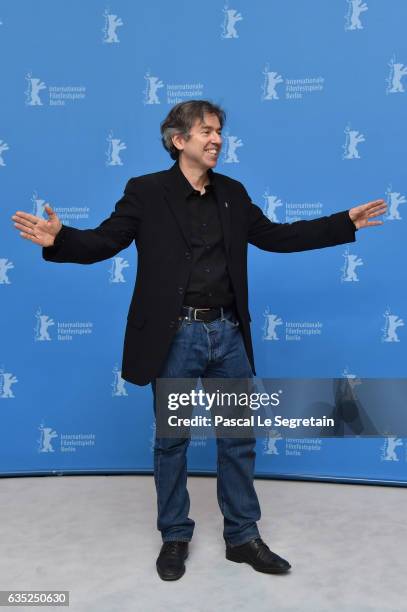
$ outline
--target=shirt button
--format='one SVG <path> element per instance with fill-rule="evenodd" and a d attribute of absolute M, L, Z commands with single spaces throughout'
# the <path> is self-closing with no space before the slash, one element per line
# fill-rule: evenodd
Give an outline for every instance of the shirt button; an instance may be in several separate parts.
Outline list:
<path fill-rule="evenodd" d="M 211 248 L 210 245 L 206 245 L 206 249 L 209 250 Z"/>
<path fill-rule="evenodd" d="M 206 227 L 207 225 L 207 223 L 202 223 L 202 227 Z"/>
<path fill-rule="evenodd" d="M 185 257 L 188 259 L 192 258 L 191 257 L 191 253 L 189 252 L 185 252 Z"/>
<path fill-rule="evenodd" d="M 184 290 L 183 287 L 179 287 L 178 289 L 178 293 L 182 294 Z"/>
<path fill-rule="evenodd" d="M 210 269 L 209 268 L 205 268 L 205 272 L 209 273 L 210 271 Z"/>
<path fill-rule="evenodd" d="M 170 321 L 169 326 L 171 328 L 173 328 L 175 325 L 175 321 Z"/>

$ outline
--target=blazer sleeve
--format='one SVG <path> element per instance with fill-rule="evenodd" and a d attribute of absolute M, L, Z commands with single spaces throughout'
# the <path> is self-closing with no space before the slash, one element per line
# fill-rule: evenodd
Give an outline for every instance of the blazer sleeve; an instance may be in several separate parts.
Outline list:
<path fill-rule="evenodd" d="M 44 259 L 51 262 L 90 264 L 111 258 L 120 251 L 128 247 L 134 239 L 137 239 L 138 231 L 142 218 L 142 204 L 135 193 L 134 184 L 134 179 L 130 179 L 126 186 L 123 197 L 117 202 L 114 212 L 95 229 L 80 229 L 63 225 L 60 231 L 57 235 L 53 246 L 42 248 L 42 254 Z"/>
<path fill-rule="evenodd" d="M 248 242 L 263 250 L 273 252 L 297 252 L 328 247 L 355 241 L 356 227 L 350 218 L 348 211 L 341 212 L 311 220 L 303 220 L 290 223 L 276 223 L 271 221 L 258 206 L 251 202 L 246 191 L 249 202 L 249 215 Z"/>

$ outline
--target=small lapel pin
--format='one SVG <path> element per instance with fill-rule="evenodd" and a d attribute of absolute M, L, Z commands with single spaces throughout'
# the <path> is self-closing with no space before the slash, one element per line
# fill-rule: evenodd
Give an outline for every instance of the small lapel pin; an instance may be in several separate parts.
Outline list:
<path fill-rule="evenodd" d="M 227 209 L 228 205 L 228 202 L 225 202 L 225 206 Z"/>

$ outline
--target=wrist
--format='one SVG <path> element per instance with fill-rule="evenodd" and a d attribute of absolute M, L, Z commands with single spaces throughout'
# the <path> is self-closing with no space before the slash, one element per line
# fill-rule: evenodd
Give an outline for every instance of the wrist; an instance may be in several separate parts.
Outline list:
<path fill-rule="evenodd" d="M 46 248 L 56 247 L 60 245 L 61 240 L 63 237 L 63 229 L 64 227 L 62 223 L 61 223 L 59 228 L 55 234 L 49 236 L 52 240 L 52 242 Z"/>
<path fill-rule="evenodd" d="M 348 210 L 348 214 L 349 218 L 353 225 L 356 232 L 359 229 L 352 214 L 351 215 L 351 210 Z"/>

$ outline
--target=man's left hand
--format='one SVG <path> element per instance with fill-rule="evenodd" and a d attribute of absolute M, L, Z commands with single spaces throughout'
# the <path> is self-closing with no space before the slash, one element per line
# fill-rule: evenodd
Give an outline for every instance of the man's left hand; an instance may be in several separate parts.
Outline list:
<path fill-rule="evenodd" d="M 370 221 L 370 219 L 377 217 L 383 214 L 387 211 L 387 206 L 383 198 L 378 200 L 372 201 L 362 205 L 354 207 L 349 210 L 349 215 L 357 229 L 374 226 L 382 225 L 384 221 Z"/>

